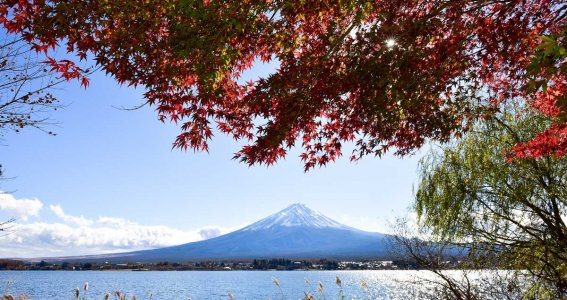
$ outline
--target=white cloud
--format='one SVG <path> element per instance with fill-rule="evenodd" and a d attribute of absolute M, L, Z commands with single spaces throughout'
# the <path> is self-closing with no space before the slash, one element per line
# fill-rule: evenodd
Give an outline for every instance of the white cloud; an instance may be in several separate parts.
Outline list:
<path fill-rule="evenodd" d="M 31 216 L 37 216 L 42 208 L 43 204 L 40 200 L 36 199 L 16 199 L 13 195 L 2 192 L 0 192 L 0 210 L 3 210 L 15 215 L 21 219 L 25 221 Z"/>
<path fill-rule="evenodd" d="M 60 218 L 67 223 L 72 223 L 81 226 L 87 225 L 91 225 L 93 223 L 92 221 L 87 219 L 83 216 L 82 215 L 78 217 L 73 216 L 65 214 L 61 206 L 59 205 L 49 205 L 49 209 L 56 215 Z"/>
<path fill-rule="evenodd" d="M 54 247 L 92 247 L 112 249 L 129 249 L 148 248 L 168 246 L 202 239 L 198 232 L 185 232 L 181 230 L 170 228 L 166 226 L 153 226 L 141 225 L 130 222 L 125 226 L 104 225 L 96 224 L 88 226 L 73 226 L 69 224 L 36 222 L 34 223 L 18 225 L 12 234 L 8 235 L 8 239 L 13 242 L 20 243 L 31 243 L 35 245 L 50 245 Z"/>
<path fill-rule="evenodd" d="M 221 235 L 227 233 L 227 230 L 225 228 L 213 227 L 207 227 L 200 229 L 198 232 L 202 239 L 208 239 L 216 237 Z"/>
<path fill-rule="evenodd" d="M 19 223 L 10 234 L 0 237 L 0 243 L 7 246 L 0 250 L 0 257 L 32 257 L 98 254 L 114 252 L 130 251 L 176 245 L 211 238 L 231 231 L 226 228 L 208 226 L 194 230 L 182 230 L 162 225 L 144 225 L 127 219 L 101 216 L 95 219 L 87 218 L 83 216 L 75 216 L 67 214 L 60 205 L 49 205 L 50 211 L 61 220 L 53 223 L 41 222 Z M 40 208 L 42 203 L 36 199 Z"/>

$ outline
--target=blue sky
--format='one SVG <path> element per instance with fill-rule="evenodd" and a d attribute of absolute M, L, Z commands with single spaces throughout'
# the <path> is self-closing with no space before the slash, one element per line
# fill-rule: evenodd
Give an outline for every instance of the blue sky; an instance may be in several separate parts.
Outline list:
<path fill-rule="evenodd" d="M 304 173 L 297 150 L 292 151 L 286 159 L 271 167 L 259 166 L 249 167 L 231 159 L 240 145 L 225 135 L 217 135 L 210 144 L 210 153 L 184 152 L 170 147 L 179 130 L 175 125 L 159 122 L 153 108 L 147 106 L 135 111 L 122 110 L 118 107 L 133 107 L 143 103 L 142 90 L 118 86 L 112 79 L 99 72 L 93 75 L 89 89 L 81 89 L 75 81 L 55 92 L 66 106 L 50 114 L 58 124 L 47 128 L 58 133 L 54 137 L 33 129 L 5 135 L 0 151 L 0 161 L 11 180 L 0 182 L 0 189 L 13 194 L 0 199 L 0 218 L 19 216 L 19 229 L 7 239 L 10 245 L 0 250 L 0 256 L 64 255 L 119 251 L 161 246 L 205 238 L 242 227 L 298 201 L 342 223 L 370 231 L 384 231 L 386 222 L 395 215 L 405 214 L 412 197 L 412 186 L 415 182 L 419 154 L 401 159 L 387 155 L 381 159 L 368 157 L 357 163 L 350 163 L 346 157 L 329 166 Z M 101 235 L 126 227 L 131 228 L 120 236 L 85 242 L 89 235 Z M 25 216 L 15 209 L 19 205 L 31 205 L 38 210 Z M 140 230 L 151 237 L 152 241 L 128 240 Z M 161 229 L 170 238 L 167 243 L 159 241 Z"/>

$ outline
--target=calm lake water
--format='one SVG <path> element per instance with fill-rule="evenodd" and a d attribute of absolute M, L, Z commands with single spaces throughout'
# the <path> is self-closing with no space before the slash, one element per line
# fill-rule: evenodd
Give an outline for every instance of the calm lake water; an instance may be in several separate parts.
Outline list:
<path fill-rule="evenodd" d="M 89 289 L 84 299 L 103 299 L 106 293 L 118 290 L 128 295 L 127 300 L 133 295 L 138 299 L 156 299 L 229 299 L 229 291 L 234 295 L 234 299 L 268 299 L 303 299 L 305 291 L 317 295 L 316 299 L 338 299 L 339 289 L 336 283 L 336 276 L 341 278 L 345 299 L 411 299 L 408 281 L 419 271 L 287 271 L 283 272 L 271 271 L 207 271 L 165 272 L 149 271 L 145 272 L 109 271 L 0 271 L 0 283 L 8 284 L 8 292 L 15 295 L 26 292 L 32 299 L 73 299 L 73 290 L 77 287 L 82 288 L 85 282 L 89 282 Z M 320 281 L 324 287 L 322 297 L 317 290 Z M 274 284 L 272 277 L 277 279 L 281 289 Z M 364 288 L 361 282 L 365 282 L 369 288 Z"/>

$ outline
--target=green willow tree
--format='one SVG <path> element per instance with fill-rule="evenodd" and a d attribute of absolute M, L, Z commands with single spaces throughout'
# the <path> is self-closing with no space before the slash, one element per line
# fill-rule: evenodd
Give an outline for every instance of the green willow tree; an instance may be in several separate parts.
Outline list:
<path fill-rule="evenodd" d="M 540 298 L 567 299 L 567 228 L 566 224 L 567 208 L 567 158 L 549 156 L 538 159 L 531 158 L 522 160 L 511 159 L 511 154 L 501 149 L 512 149 L 519 141 L 531 138 L 553 121 L 542 115 L 534 115 L 524 109 L 516 108 L 500 114 L 493 119 L 478 124 L 463 139 L 432 153 L 420 162 L 420 180 L 416 194 L 416 208 L 421 224 L 431 229 L 439 240 L 463 244 L 471 247 L 470 253 L 496 255 L 498 267 L 528 270 L 536 280 L 530 289 Z"/>

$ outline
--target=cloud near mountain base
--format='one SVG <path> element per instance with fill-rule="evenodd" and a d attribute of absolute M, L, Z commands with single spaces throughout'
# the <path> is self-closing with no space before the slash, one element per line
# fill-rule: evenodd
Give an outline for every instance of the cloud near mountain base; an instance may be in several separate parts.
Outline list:
<path fill-rule="evenodd" d="M 182 230 L 162 225 L 144 225 L 127 219 L 102 216 L 95 218 L 87 218 L 83 216 L 75 216 L 67 214 L 60 205 L 49 205 L 49 213 L 56 217 L 57 221 L 52 223 L 36 221 L 32 222 L 25 222 L 32 216 L 39 217 L 39 212 L 43 204 L 40 200 L 16 199 L 10 195 L 0 198 L 0 209 L 9 213 L 16 212 L 21 221 L 7 234 L 0 237 L 0 242 L 3 246 L 0 250 L 0 257 L 38 257 L 95 254 L 138 250 L 163 247 L 175 245 L 212 238 L 231 231 L 227 228 L 209 226 L 192 230 Z M 25 208 L 33 209 L 27 214 L 22 212 Z"/>

